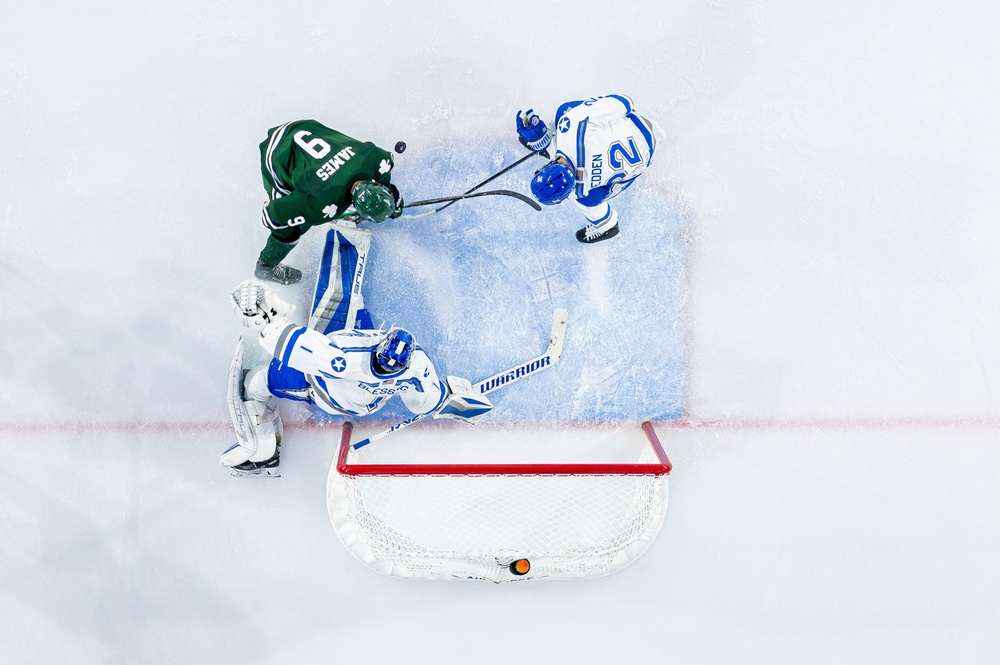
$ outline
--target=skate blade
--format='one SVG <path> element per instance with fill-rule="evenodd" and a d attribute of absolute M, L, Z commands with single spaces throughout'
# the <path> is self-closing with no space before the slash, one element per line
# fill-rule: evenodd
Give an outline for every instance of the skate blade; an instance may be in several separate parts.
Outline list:
<path fill-rule="evenodd" d="M 249 471 L 234 469 L 230 469 L 232 477 L 255 478 L 280 478 L 280 472 L 275 468 L 263 468 Z"/>

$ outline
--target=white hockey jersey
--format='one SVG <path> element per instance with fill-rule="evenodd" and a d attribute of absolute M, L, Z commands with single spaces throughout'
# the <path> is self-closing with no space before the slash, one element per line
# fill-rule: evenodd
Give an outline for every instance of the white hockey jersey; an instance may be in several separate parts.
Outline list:
<path fill-rule="evenodd" d="M 409 368 L 388 376 L 376 375 L 372 370 L 371 361 L 374 350 L 386 336 L 387 331 L 371 330 L 337 330 L 326 335 L 281 319 L 277 319 L 262 330 L 259 341 L 262 347 L 283 364 L 303 373 L 308 384 L 309 397 L 323 410 L 334 415 L 348 415 L 363 416 L 377 411 L 394 395 L 398 394 L 406 407 L 414 414 L 430 413 L 441 404 L 446 394 L 446 386 L 439 378 L 428 356 L 418 344 L 414 347 Z"/>
<path fill-rule="evenodd" d="M 623 95 L 612 95 L 565 103 L 557 111 L 554 129 L 555 154 L 566 158 L 575 170 L 577 182 L 574 194 L 576 199 L 585 206 L 595 206 L 617 194 L 633 182 L 651 163 L 657 142 L 664 134 L 657 124 L 635 112 L 630 98 Z"/>

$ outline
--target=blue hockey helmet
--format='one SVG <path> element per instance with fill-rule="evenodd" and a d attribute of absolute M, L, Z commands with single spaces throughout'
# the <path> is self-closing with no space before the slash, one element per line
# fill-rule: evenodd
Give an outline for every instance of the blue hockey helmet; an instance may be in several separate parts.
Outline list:
<path fill-rule="evenodd" d="M 408 368 L 415 345 L 412 334 L 401 328 L 391 328 L 386 337 L 376 348 L 373 354 L 372 361 L 373 370 L 378 374 L 384 375 L 397 373 Z"/>
<path fill-rule="evenodd" d="M 566 199 L 572 191 L 576 183 L 575 175 L 572 168 L 566 163 L 559 161 L 552 161 L 535 173 L 530 185 L 532 193 L 539 202 L 546 205 L 554 205 Z"/>

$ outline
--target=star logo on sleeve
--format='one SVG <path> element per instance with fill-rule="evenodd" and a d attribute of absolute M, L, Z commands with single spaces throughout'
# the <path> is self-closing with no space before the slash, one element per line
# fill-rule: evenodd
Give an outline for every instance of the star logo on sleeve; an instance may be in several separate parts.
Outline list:
<path fill-rule="evenodd" d="M 342 357 L 335 357 L 331 362 L 331 367 L 334 372 L 341 373 L 345 371 L 346 367 L 346 360 Z"/>
<path fill-rule="evenodd" d="M 558 128 L 561 133 L 564 133 L 568 131 L 570 127 L 570 121 L 568 117 L 564 116 L 558 120 Z"/>
<path fill-rule="evenodd" d="M 383 159 L 379 166 L 379 174 L 385 174 L 391 170 L 392 166 L 388 159 Z"/>

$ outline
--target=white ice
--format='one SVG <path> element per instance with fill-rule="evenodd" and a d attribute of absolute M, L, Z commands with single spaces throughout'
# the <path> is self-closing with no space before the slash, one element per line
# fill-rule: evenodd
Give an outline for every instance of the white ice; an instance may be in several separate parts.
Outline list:
<path fill-rule="evenodd" d="M 0 364 L 0 662 L 21 663 L 465 663 L 990 663 L 1000 661 L 1000 450 L 993 393 L 1000 388 L 1000 308 L 997 303 L 1000 190 L 1000 9 L 988 2 L 931 3 L 671 0 L 639 3 L 408 3 L 110 2 L 82 4 L 14 0 L 3 7 L 0 23 L 0 124 L 6 131 L 0 167 L 0 310 L 6 315 Z M 521 390 L 497 394 L 498 421 L 655 421 L 674 464 L 669 512 L 656 543 L 622 572 L 592 581 L 513 584 L 402 582 L 369 572 L 342 547 L 328 521 L 323 496 L 336 436 L 292 409 L 280 480 L 255 482 L 229 478 L 216 461 L 233 439 L 224 402 L 225 377 L 238 325 L 227 306 L 227 292 L 247 275 L 263 239 L 258 149 L 267 127 L 308 116 L 384 146 L 407 140 L 398 175 L 416 198 L 462 191 L 520 154 L 512 132 L 514 111 L 610 92 L 627 92 L 668 133 L 649 174 L 621 199 L 623 238 L 603 246 L 581 247 L 571 237 L 582 219 L 568 207 L 535 214 L 488 198 L 451 207 L 447 215 L 377 228 L 370 285 L 375 318 L 413 326 L 452 371 L 473 376 L 520 358 L 517 344 L 540 351 L 553 305 L 572 311 L 565 364 Z M 323 235 L 315 233 L 289 259 L 312 275 Z M 502 185 L 525 191 L 530 167 Z"/>

